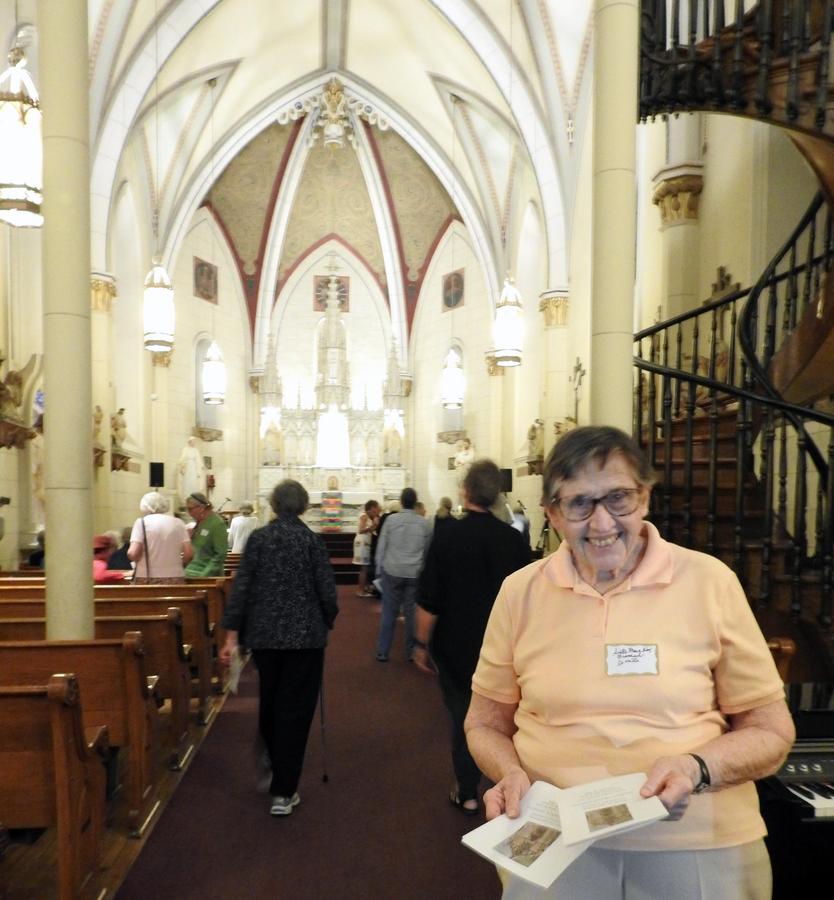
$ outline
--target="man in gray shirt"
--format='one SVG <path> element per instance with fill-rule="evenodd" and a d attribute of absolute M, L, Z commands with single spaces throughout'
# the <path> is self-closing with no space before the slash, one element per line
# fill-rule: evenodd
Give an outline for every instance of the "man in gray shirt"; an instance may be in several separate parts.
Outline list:
<path fill-rule="evenodd" d="M 382 662 L 387 661 L 399 608 L 403 608 L 405 620 L 405 639 L 406 659 L 411 660 L 414 645 L 415 623 L 415 608 L 418 580 L 431 539 L 431 531 L 428 521 L 415 512 L 417 496 L 413 488 L 407 487 L 402 491 L 400 499 L 402 511 L 386 518 L 385 526 L 380 533 L 375 559 L 377 572 L 382 578 L 382 613 L 376 651 L 376 660 Z"/>

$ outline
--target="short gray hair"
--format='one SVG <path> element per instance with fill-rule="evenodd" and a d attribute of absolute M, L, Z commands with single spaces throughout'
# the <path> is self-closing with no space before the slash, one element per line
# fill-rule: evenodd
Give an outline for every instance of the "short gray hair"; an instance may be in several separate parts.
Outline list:
<path fill-rule="evenodd" d="M 270 498 L 270 505 L 276 515 L 285 516 L 299 516 L 305 512 L 309 504 L 309 495 L 305 488 L 297 481 L 290 479 L 284 479 L 274 489 Z"/>
<path fill-rule="evenodd" d="M 558 490 L 561 483 L 576 476 L 580 469 L 593 462 L 603 467 L 611 455 L 621 455 L 633 470 L 635 479 L 641 487 L 649 487 L 655 483 L 654 473 L 644 453 L 632 437 L 620 429 L 610 426 L 583 426 L 567 432 L 552 448 L 544 465 L 543 474 L 543 503 L 549 503 Z"/>
<path fill-rule="evenodd" d="M 155 490 L 142 496 L 139 504 L 140 512 L 145 515 L 160 513 L 167 513 L 170 508 L 170 502 L 165 496 Z"/>
<path fill-rule="evenodd" d="M 249 501 L 242 501 L 239 506 L 239 511 L 240 513 L 248 516 L 252 514 L 254 510 L 253 504 Z"/>

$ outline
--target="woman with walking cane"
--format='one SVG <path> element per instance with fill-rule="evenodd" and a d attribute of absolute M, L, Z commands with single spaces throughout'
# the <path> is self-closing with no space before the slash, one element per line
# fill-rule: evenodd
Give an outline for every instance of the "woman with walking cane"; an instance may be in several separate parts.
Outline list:
<path fill-rule="evenodd" d="M 234 588 L 221 623 L 228 634 L 219 658 L 227 666 L 238 647 L 239 635 L 244 632 L 243 643 L 252 650 L 260 681 L 259 730 L 271 764 L 270 815 L 287 816 L 300 801 L 297 790 L 301 774 L 306 744 L 322 681 L 324 649 L 338 611 L 335 581 L 325 546 L 300 518 L 308 506 L 308 494 L 300 483 L 287 479 L 278 484 L 269 499 L 277 518 L 250 536 L 235 578 Z"/>

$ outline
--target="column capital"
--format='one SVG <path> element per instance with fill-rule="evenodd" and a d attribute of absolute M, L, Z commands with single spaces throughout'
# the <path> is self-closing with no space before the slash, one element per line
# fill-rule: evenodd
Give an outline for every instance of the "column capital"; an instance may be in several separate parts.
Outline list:
<path fill-rule="evenodd" d="M 116 283 L 114 277 L 106 273 L 94 272 L 91 275 L 91 307 L 92 311 L 110 312 L 112 306 L 112 302 L 117 296 Z"/>
<path fill-rule="evenodd" d="M 702 166 L 692 166 L 678 166 L 664 169 L 657 173 L 654 180 L 656 186 L 653 196 L 653 203 L 658 206 L 663 226 L 686 221 L 698 221 L 699 198 L 703 188 Z"/>
<path fill-rule="evenodd" d="M 155 367 L 160 367 L 169 368 L 173 354 L 173 350 L 162 352 L 155 352 L 151 354 L 152 358 L 152 365 Z"/>
<path fill-rule="evenodd" d="M 485 354 L 485 360 L 488 376 L 504 376 L 504 369 L 505 368 L 497 365 L 494 351 L 490 351 Z"/>
<path fill-rule="evenodd" d="M 545 327 L 567 327 L 569 304 L 569 295 L 566 289 L 551 289 L 541 293 L 539 297 L 539 311 L 544 314 Z"/>

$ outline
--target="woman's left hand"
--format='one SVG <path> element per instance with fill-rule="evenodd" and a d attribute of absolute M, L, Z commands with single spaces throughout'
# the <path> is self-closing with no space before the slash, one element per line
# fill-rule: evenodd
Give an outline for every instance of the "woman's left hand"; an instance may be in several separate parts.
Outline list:
<path fill-rule="evenodd" d="M 233 653 L 238 648 L 238 644 L 237 640 L 229 636 L 228 636 L 223 646 L 219 651 L 218 656 L 221 663 L 226 667 L 230 666 Z"/>
<path fill-rule="evenodd" d="M 695 760 L 687 755 L 670 757 L 661 757 L 654 763 L 640 792 L 642 797 L 658 796 L 669 813 L 668 820 L 675 821 L 681 819 L 689 805 L 694 786 L 692 767 L 697 767 Z"/>

